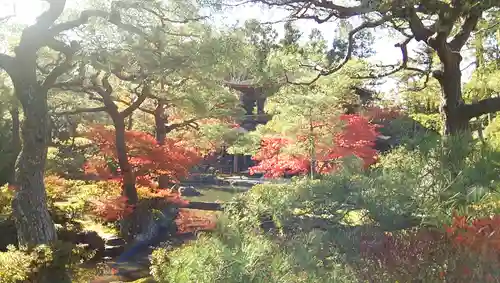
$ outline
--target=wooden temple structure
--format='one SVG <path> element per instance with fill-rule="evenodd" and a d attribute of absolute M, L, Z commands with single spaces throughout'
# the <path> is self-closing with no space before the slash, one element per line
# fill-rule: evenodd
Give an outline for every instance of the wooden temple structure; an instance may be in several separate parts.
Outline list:
<path fill-rule="evenodd" d="M 241 131 L 254 131 L 258 125 L 265 124 L 271 119 L 270 115 L 266 114 L 264 109 L 267 98 L 276 92 L 278 88 L 274 88 L 264 85 L 264 86 L 246 82 L 238 82 L 224 81 L 223 84 L 238 92 L 241 105 L 245 112 L 244 116 L 239 122 Z M 221 173 L 226 174 L 242 173 L 248 170 L 248 168 L 254 165 L 254 163 L 250 156 L 228 154 L 224 148 L 223 148 L 220 153 L 211 160 L 208 165 L 214 168 Z"/>

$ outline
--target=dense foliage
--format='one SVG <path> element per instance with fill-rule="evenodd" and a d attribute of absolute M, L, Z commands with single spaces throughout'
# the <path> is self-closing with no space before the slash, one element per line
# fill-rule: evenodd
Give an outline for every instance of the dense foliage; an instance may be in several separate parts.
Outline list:
<path fill-rule="evenodd" d="M 187 176 L 190 168 L 199 163 L 201 156 L 194 148 L 190 148 L 172 139 L 166 139 L 163 145 L 159 145 L 153 136 L 146 133 L 134 131 L 127 131 L 126 136 L 128 157 L 134 173 L 139 182 L 145 185 L 150 185 L 159 176 L 167 176 L 173 184 Z M 119 168 L 117 168 L 116 145 L 114 132 L 102 126 L 95 126 L 86 135 L 88 139 L 92 140 L 100 149 L 100 154 L 89 160 L 85 165 L 85 169 L 88 174 L 94 173 L 98 176 L 105 179 L 116 178 L 120 178 Z"/>
<path fill-rule="evenodd" d="M 428 140 L 418 149 L 402 148 L 381 157 L 376 167 L 370 171 L 361 170 L 355 165 L 344 164 L 343 169 L 320 180 L 301 179 L 286 185 L 262 185 L 255 187 L 228 207 L 215 232 L 169 254 L 159 250 L 155 255 L 153 271 L 159 282 L 180 281 L 195 282 L 202 279 L 212 283 L 216 278 L 223 278 L 227 282 L 239 282 L 244 278 L 252 278 L 257 282 L 332 282 L 357 282 L 361 280 L 380 282 L 407 282 L 417 278 L 425 282 L 438 282 L 444 278 L 458 283 L 498 278 L 494 270 L 497 259 L 491 259 L 485 252 L 494 250 L 495 218 L 481 218 L 486 215 L 476 209 L 475 215 L 483 215 L 468 225 L 463 217 L 456 216 L 455 210 L 469 210 L 481 203 L 490 203 L 491 197 L 498 198 L 493 192 L 498 188 L 495 169 L 485 165 L 497 162 L 499 154 L 483 149 L 471 152 L 467 164 L 460 168 L 460 174 L 451 179 L 456 168 L 451 168 L 443 157 L 449 154 L 437 141 Z M 205 273 L 194 272 L 200 266 L 205 266 Z M 218 262 L 230 267 L 220 270 Z"/>
<path fill-rule="evenodd" d="M 321 174 L 330 173 L 338 168 L 339 159 L 352 156 L 355 156 L 363 160 L 364 165 L 367 167 L 373 164 L 376 160 L 377 152 L 373 147 L 378 134 L 376 130 L 376 126 L 369 123 L 367 119 L 357 115 L 342 115 L 338 119 L 346 124 L 338 133 L 332 133 L 333 141 L 324 140 L 327 132 L 332 131 L 328 129 L 335 126 L 331 123 L 316 123 L 312 125 L 315 131 L 322 131 L 314 136 L 306 136 L 308 135 L 297 136 L 295 140 L 277 137 L 263 140 L 259 151 L 253 158 L 260 163 L 256 166 L 250 168 L 250 172 L 264 172 L 266 177 L 279 177 L 285 174 L 302 174 L 310 172 L 312 166 L 314 171 Z M 295 150 L 298 148 L 306 148 L 309 147 L 314 147 L 314 155 L 309 155 L 307 151 L 305 153 Z"/>
<path fill-rule="evenodd" d="M 500 144 L 498 111 L 500 107 L 500 14 L 498 1 L 351 1 L 343 7 L 342 1 L 272 0 L 247 0 L 290 13 L 286 23 L 262 23 L 260 19 L 246 19 L 233 25 L 225 21 L 227 15 L 236 14 L 232 0 L 132 0 L 48 1 L 30 25 L 18 23 L 20 7 L 13 9 L 14 16 L 0 11 L 0 250 L 0 282 L 87 282 L 110 271 L 101 261 L 114 248 L 121 253 L 123 237 L 127 264 L 134 265 L 154 249 L 149 265 L 138 267 L 158 282 L 263 282 L 500 282 L 499 236 L 500 228 Z M 326 38 L 318 28 L 304 29 L 296 19 L 331 25 L 333 31 Z M 103 281 L 129 281 L 127 277 L 112 269 L 113 279 Z M 392 44 L 401 58 L 392 61 Z M 263 173 L 263 178 L 247 177 L 247 167 L 250 174 Z M 378 62 L 381 51 L 390 54 Z M 392 42 L 381 50 L 379 43 Z"/>

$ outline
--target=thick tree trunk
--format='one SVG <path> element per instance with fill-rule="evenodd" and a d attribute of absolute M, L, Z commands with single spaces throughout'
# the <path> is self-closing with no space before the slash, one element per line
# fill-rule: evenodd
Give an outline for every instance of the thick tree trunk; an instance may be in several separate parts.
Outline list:
<path fill-rule="evenodd" d="M 13 213 L 16 223 L 19 244 L 31 247 L 42 244 L 49 244 L 54 242 L 57 238 L 54 224 L 50 216 L 47 205 L 47 198 L 44 183 L 44 170 L 46 160 L 47 148 L 48 115 L 47 108 L 47 91 L 42 89 L 36 82 L 22 81 L 16 81 L 15 88 L 17 97 L 19 98 L 23 106 L 24 118 L 22 129 L 22 149 L 16 163 L 16 178 L 15 182 L 16 190 L 16 194 L 12 203 Z"/>
<path fill-rule="evenodd" d="M 15 183 L 16 161 L 21 149 L 21 145 L 20 128 L 20 121 L 18 105 L 14 104 L 10 112 L 12 119 L 12 133 L 11 148 L 12 158 L 11 165 L 11 171 L 9 179 L 9 183 Z"/>
<path fill-rule="evenodd" d="M 469 117 L 463 113 L 464 102 L 462 98 L 461 73 L 459 65 L 459 61 L 451 66 L 445 67 L 445 71 L 435 74 L 441 86 L 442 96 L 442 100 L 440 109 L 444 119 L 444 128 L 443 130 L 445 135 L 453 135 L 463 133 L 469 131 Z"/>

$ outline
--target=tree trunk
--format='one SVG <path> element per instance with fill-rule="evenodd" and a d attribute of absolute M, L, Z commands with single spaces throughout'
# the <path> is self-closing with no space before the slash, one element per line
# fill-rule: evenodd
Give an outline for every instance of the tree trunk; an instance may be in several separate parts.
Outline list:
<path fill-rule="evenodd" d="M 155 132 L 156 136 L 155 137 L 158 145 L 164 145 L 167 133 L 167 128 L 165 125 L 166 121 L 165 108 L 166 106 L 164 102 L 160 100 L 158 100 L 156 108 L 154 112 L 155 124 Z M 160 175 L 158 178 L 158 188 L 170 188 L 172 184 L 171 184 L 169 176 L 165 175 Z"/>
<path fill-rule="evenodd" d="M 41 88 L 36 82 L 24 81 L 16 81 L 15 88 L 16 94 L 23 106 L 24 120 L 22 126 L 22 149 L 16 163 L 16 178 L 15 182 L 16 190 L 16 194 L 12 203 L 13 214 L 15 218 L 18 235 L 19 245 L 25 245 L 32 247 L 42 244 L 48 244 L 52 243 L 57 239 L 55 227 L 50 216 L 47 205 L 47 198 L 44 183 L 44 170 L 46 160 L 47 148 L 48 117 L 47 106 L 47 91 Z"/>
<path fill-rule="evenodd" d="M 115 138 L 117 154 L 117 158 L 123 179 L 123 195 L 126 196 L 130 205 L 134 205 L 137 204 L 138 198 L 137 191 L 135 187 L 135 177 L 128 159 L 128 154 L 126 146 L 126 140 L 125 133 L 126 131 L 124 118 L 119 114 L 117 115 L 113 115 L 113 119 L 115 130 Z"/>
<path fill-rule="evenodd" d="M 126 138 L 125 134 L 126 130 L 125 123 L 125 118 L 119 113 L 112 113 L 112 117 L 115 129 L 116 152 L 119 165 L 123 180 L 122 191 L 122 195 L 127 198 L 127 203 L 135 207 L 138 202 L 138 196 L 135 184 L 135 177 L 128 159 L 128 154 L 126 146 Z M 129 242 L 134 238 L 134 236 L 140 233 L 140 220 L 138 211 L 134 209 L 133 213 L 121 221 L 120 230 L 122 238 Z"/>
<path fill-rule="evenodd" d="M 11 166 L 11 172 L 9 178 L 9 183 L 15 184 L 15 173 L 16 169 L 15 167 L 17 156 L 19 155 L 21 148 L 20 125 L 19 108 L 16 102 L 12 107 L 11 111 L 10 111 L 12 119 L 12 130 L 11 151 L 12 155 Z"/>
<path fill-rule="evenodd" d="M 155 123 L 156 140 L 159 145 L 163 145 L 165 141 L 167 130 L 165 124 L 165 105 L 162 101 L 158 101 L 158 103 L 154 113 Z"/>
<path fill-rule="evenodd" d="M 462 107 L 464 106 L 464 102 L 462 98 L 462 94 L 460 60 L 457 59 L 444 65 L 444 71 L 435 71 L 434 76 L 439 82 L 441 87 L 442 97 L 440 108 L 444 121 L 444 130 L 443 128 L 444 135 L 453 135 L 466 133 L 469 129 L 469 117 L 462 112 Z"/>

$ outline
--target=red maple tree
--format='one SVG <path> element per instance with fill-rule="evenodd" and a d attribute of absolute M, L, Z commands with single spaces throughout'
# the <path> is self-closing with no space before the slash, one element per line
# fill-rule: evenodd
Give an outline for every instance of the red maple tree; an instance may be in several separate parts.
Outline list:
<path fill-rule="evenodd" d="M 335 161 L 342 158 L 354 155 L 362 159 L 365 166 L 369 166 L 377 161 L 377 152 L 373 147 L 378 136 L 377 125 L 371 124 L 365 117 L 358 115 L 346 115 L 340 115 L 339 120 L 344 123 L 342 129 L 333 135 L 333 141 L 329 143 L 325 143 L 316 138 L 315 143 L 315 169 L 317 173 L 324 174 L 329 173 L 336 170 L 338 166 Z M 266 138 L 262 140 L 260 151 L 252 158 L 259 162 L 258 165 L 250 168 L 250 173 L 264 172 L 265 176 L 270 178 L 283 176 L 285 174 L 305 174 L 310 171 L 311 163 L 311 156 L 303 153 L 294 153 L 283 149 L 295 146 L 299 146 L 307 141 L 309 137 L 301 135 L 294 139 L 285 137 L 278 137 Z M 330 125 L 321 125 L 323 127 Z"/>
<path fill-rule="evenodd" d="M 150 186 L 153 178 L 160 176 L 168 176 L 173 183 L 177 182 L 188 175 L 190 168 L 199 163 L 202 157 L 200 153 L 195 149 L 188 146 L 180 141 L 169 138 L 166 139 L 164 145 L 158 145 L 155 139 L 152 135 L 143 132 L 135 131 L 126 131 L 126 144 L 129 162 L 132 167 L 138 183 L 144 185 Z M 115 136 L 114 130 L 108 129 L 103 126 L 99 125 L 94 127 L 85 135 L 96 144 L 100 149 L 100 154 L 88 160 L 85 166 L 85 172 L 95 174 L 104 179 L 120 179 L 119 169 L 113 165 L 117 163 Z"/>

